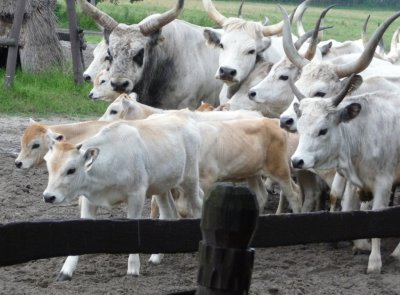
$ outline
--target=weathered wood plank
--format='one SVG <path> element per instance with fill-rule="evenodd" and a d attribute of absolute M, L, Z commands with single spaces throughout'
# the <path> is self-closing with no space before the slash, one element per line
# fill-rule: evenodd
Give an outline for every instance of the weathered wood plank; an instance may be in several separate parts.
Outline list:
<path fill-rule="evenodd" d="M 137 220 L 117 219 L 119 220 L 81 220 L 59 221 L 45 221 L 14 223 L 0 225 L 0 266 L 10 265 L 37 259 L 61 256 L 101 253 L 184 253 L 197 251 L 201 235 L 199 219 L 191 219 L 170 221 L 152 220 L 147 219 Z M 376 237 L 382 238 L 393 237 L 400 237 L 400 206 L 378 211 L 336 213 L 322 212 L 299 214 L 268 215 L 259 217 L 257 229 L 251 246 L 257 248 L 323 242 L 331 242 Z"/>
<path fill-rule="evenodd" d="M 67 10 L 69 23 L 69 27 L 71 47 L 71 51 L 73 67 L 74 82 L 77 84 L 83 84 L 83 69 L 81 58 L 79 38 L 78 34 L 78 30 L 77 19 L 75 9 L 75 0 L 67 0 Z"/>

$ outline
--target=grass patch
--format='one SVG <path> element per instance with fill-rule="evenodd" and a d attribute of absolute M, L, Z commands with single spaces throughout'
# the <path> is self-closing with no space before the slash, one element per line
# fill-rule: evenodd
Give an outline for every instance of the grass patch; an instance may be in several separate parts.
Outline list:
<path fill-rule="evenodd" d="M 92 86 L 86 83 L 81 85 L 75 85 L 72 78 L 72 73 L 59 70 L 51 70 L 41 73 L 33 73 L 17 71 L 13 89 L 8 89 L 4 88 L 4 80 L 5 74 L 4 70 L 0 70 L 0 83 L 2 88 L 0 92 L 0 113 L 6 113 L 10 115 L 17 115 L 46 117 L 54 115 L 70 117 L 85 116 L 96 116 L 101 115 L 106 110 L 107 104 L 103 102 L 94 102 L 88 99 L 87 95 Z"/>

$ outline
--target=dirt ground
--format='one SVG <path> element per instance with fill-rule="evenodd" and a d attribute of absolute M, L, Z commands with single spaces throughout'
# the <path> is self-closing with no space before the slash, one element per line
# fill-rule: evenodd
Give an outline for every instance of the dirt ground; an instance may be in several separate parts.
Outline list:
<path fill-rule="evenodd" d="M 385 239 L 382 243 L 383 272 L 377 275 L 367 275 L 365 272 L 369 255 L 363 254 L 354 255 L 350 242 L 342 242 L 336 250 L 325 243 L 263 249 L 257 249 L 251 287 L 251 294 L 368 294 L 400 294 L 400 262 L 390 260 L 389 256 L 399 239 Z M 126 276 L 127 255 L 84 255 L 79 262 L 72 281 L 57 282 L 56 277 L 63 264 L 65 257 L 46 259 L 0 268 L 0 294 L 165 294 L 171 292 L 196 288 L 197 262 L 197 253 L 190 254 L 168 254 L 160 265 L 152 265 L 148 263 L 149 255 L 141 255 L 141 275 L 137 277 Z M 44 203 L 41 196 L 47 183 L 47 173 L 45 167 L 24 171 L 18 170 L 13 163 L 19 150 L 19 138 L 28 123 L 28 118 L 10 117 L 0 117 L 0 202 L 1 206 L 0 223 L 46 219 L 75 219 L 80 217 L 77 203 L 55 206 Z M 125 207 L 120 207 L 110 211 L 103 210 L 99 214 L 101 218 L 124 217 Z M 55 118 L 42 121 L 51 123 L 70 122 L 71 118 Z M 275 211 L 276 202 L 272 199 L 266 212 Z M 148 216 L 148 203 L 144 217 Z"/>

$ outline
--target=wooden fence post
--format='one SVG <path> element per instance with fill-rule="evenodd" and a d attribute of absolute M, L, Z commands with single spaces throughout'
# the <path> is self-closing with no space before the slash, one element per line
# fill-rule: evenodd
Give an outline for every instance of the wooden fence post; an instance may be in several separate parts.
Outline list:
<path fill-rule="evenodd" d="M 67 0 L 67 9 L 69 24 L 70 37 L 71 47 L 71 53 L 72 57 L 73 69 L 74 80 L 76 84 L 83 84 L 83 74 L 81 58 L 80 49 L 80 44 L 78 32 L 77 19 L 75 9 L 75 0 Z"/>
<path fill-rule="evenodd" d="M 16 8 L 14 14 L 14 18 L 12 27 L 10 33 L 10 37 L 14 44 L 8 44 L 8 50 L 6 70 L 5 85 L 9 89 L 13 84 L 15 74 L 16 70 L 16 66 L 19 47 L 19 40 L 20 32 L 22 25 L 24 13 L 25 12 L 26 0 L 18 0 L 16 3 Z"/>
<path fill-rule="evenodd" d="M 218 184 L 203 204 L 203 213 L 201 221 L 201 227 L 203 239 L 200 243 L 199 250 L 199 262 L 198 282 L 199 286 L 195 295 L 241 295 L 248 294 L 250 286 L 255 251 L 249 247 L 254 234 L 257 223 L 259 212 L 258 204 L 254 195 L 245 187 L 235 187 L 231 185 L 223 184 Z"/>

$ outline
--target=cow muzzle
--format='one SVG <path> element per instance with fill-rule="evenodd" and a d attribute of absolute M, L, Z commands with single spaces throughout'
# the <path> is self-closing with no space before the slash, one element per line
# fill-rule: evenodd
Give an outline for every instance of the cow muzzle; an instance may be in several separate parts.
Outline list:
<path fill-rule="evenodd" d="M 113 89 L 115 91 L 123 93 L 127 93 L 131 91 L 132 89 L 132 82 L 131 84 L 130 80 L 121 78 L 114 78 L 112 79 L 111 80 L 111 86 Z"/>
<path fill-rule="evenodd" d="M 216 77 L 219 79 L 224 80 L 222 81 L 237 83 L 238 81 L 236 78 L 237 74 L 237 70 L 227 67 L 220 67 L 219 69 Z"/>

